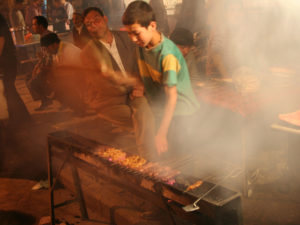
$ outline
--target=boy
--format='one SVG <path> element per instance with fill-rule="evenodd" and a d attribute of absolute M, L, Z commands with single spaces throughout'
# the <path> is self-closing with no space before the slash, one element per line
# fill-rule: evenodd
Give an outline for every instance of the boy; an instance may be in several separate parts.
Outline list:
<path fill-rule="evenodd" d="M 178 148 L 182 147 L 183 142 L 188 143 L 186 138 L 191 136 L 188 133 L 189 126 L 186 122 L 190 120 L 199 108 L 198 102 L 192 90 L 187 67 L 184 59 L 180 51 L 175 44 L 158 31 L 155 16 L 150 5 L 143 1 L 136 1 L 129 4 L 123 15 L 123 23 L 132 41 L 136 43 L 139 47 L 137 50 L 138 58 L 138 63 L 142 81 L 145 87 L 145 92 L 155 116 L 157 127 L 155 139 L 155 143 L 158 154 L 168 151 L 168 142 L 174 144 Z M 185 126 L 184 131 L 181 125 Z M 176 135 L 176 130 L 179 131 Z"/>
<path fill-rule="evenodd" d="M 192 87 L 196 87 L 197 82 L 199 82 L 201 78 L 200 71 L 198 70 L 197 63 L 193 50 L 194 41 L 192 32 L 184 28 L 176 28 L 172 33 L 169 38 L 173 41 L 180 50 L 185 59 L 188 69 L 190 75 L 190 79 L 192 84 Z"/>

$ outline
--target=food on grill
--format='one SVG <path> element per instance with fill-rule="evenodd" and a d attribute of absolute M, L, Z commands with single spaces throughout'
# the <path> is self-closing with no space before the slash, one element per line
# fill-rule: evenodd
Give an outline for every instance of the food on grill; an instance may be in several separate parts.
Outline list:
<path fill-rule="evenodd" d="M 202 185 L 204 183 L 202 182 L 204 181 L 200 180 L 187 187 L 185 191 L 189 191 L 194 189 Z"/>
<path fill-rule="evenodd" d="M 127 154 L 121 150 L 111 147 L 107 147 L 109 148 L 100 148 L 95 151 L 95 154 L 101 157 L 106 158 L 110 161 L 118 163 L 126 167 L 130 168 L 134 170 L 137 170 L 144 174 L 161 180 L 166 182 L 170 184 L 174 184 L 176 180 L 173 178 L 181 172 L 174 170 L 167 166 L 163 166 L 159 164 L 156 162 L 147 162 L 147 160 L 137 155 L 129 156 L 125 155 Z"/>
<path fill-rule="evenodd" d="M 135 156 L 131 156 L 124 159 L 121 163 L 123 165 L 133 169 L 137 169 L 141 167 L 147 162 L 146 159 L 143 158 L 137 155 L 133 155 Z"/>
<path fill-rule="evenodd" d="M 173 178 L 177 175 L 180 174 L 180 171 L 178 171 L 174 170 L 167 166 L 162 166 L 155 162 L 148 162 L 148 163 L 139 169 L 139 171 L 143 173 L 148 175 L 148 176 L 157 178 L 166 182 L 168 182 L 173 179 L 174 180 L 173 181 L 169 183 L 173 183 L 172 184 L 176 181 Z"/>
<path fill-rule="evenodd" d="M 118 149 L 114 148 L 110 147 L 112 148 L 106 148 L 104 151 L 100 149 L 97 152 L 96 150 L 96 154 L 102 157 L 107 158 L 111 161 L 116 162 L 121 162 L 126 159 L 126 153 Z"/>

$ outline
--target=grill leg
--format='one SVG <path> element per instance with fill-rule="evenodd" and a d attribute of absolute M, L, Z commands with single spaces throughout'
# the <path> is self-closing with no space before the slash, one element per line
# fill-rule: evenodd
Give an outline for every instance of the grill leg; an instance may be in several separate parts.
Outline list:
<path fill-rule="evenodd" d="M 83 194 L 81 187 L 80 179 L 78 173 L 77 169 L 76 168 L 72 166 L 72 172 L 74 184 L 75 186 L 76 198 L 80 206 L 80 208 L 82 219 L 87 220 L 89 219 L 84 199 Z"/>
<path fill-rule="evenodd" d="M 175 219 L 174 218 L 172 214 L 172 210 L 170 206 L 168 204 L 167 199 L 164 198 L 162 192 L 162 188 L 161 184 L 155 184 L 154 187 L 155 190 L 159 195 L 164 205 L 165 206 L 168 213 L 168 216 L 170 220 L 170 224 L 172 225 L 176 225 Z"/>
<path fill-rule="evenodd" d="M 49 189 L 50 205 L 50 211 L 51 225 L 55 225 L 55 221 L 54 204 L 54 193 L 53 180 L 52 161 L 51 148 L 51 144 L 48 143 L 48 176 Z"/>

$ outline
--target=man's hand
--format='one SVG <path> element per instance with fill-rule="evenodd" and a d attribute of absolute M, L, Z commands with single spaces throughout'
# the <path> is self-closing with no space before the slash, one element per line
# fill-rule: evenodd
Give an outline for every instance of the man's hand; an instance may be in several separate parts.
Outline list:
<path fill-rule="evenodd" d="M 132 91 L 130 95 L 130 99 L 133 99 L 137 97 L 143 97 L 144 95 L 144 85 L 142 83 L 138 82 L 137 82 L 135 86 L 134 86 Z"/>

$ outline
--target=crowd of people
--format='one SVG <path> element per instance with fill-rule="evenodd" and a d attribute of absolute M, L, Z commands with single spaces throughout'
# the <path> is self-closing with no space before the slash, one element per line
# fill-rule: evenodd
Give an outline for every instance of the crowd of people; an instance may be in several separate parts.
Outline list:
<path fill-rule="evenodd" d="M 199 103 L 194 92 L 195 83 L 205 77 L 202 57 L 197 57 L 195 43 L 195 31 L 191 31 L 178 25 L 170 34 L 166 13 L 161 1 L 156 0 L 144 1 L 129 1 L 122 17 L 123 28 L 119 30 L 112 30 L 109 26 L 109 16 L 98 6 L 87 7 L 83 12 L 74 10 L 71 3 L 65 0 L 54 0 L 51 11 L 48 18 L 42 16 L 41 0 L 33 0 L 25 12 L 25 23 L 28 30 L 40 35 L 41 52 L 39 54 L 39 59 L 32 72 L 27 78 L 26 83 L 34 100 L 42 102 L 36 110 L 42 111 L 50 107 L 54 100 L 60 101 L 62 108 L 69 108 L 83 116 L 87 111 L 100 115 L 111 122 L 125 128 L 133 128 L 135 132 L 138 153 L 147 158 L 152 158 L 158 155 L 173 155 L 176 149 L 186 148 L 186 142 L 192 146 L 197 138 L 194 138 L 196 133 L 194 129 L 199 119 Z M 2 16 L 0 41 L 4 38 L 4 50 L 0 51 L 4 74 L 5 88 L 8 102 L 17 102 L 24 111 L 23 115 L 30 117 L 26 108 L 15 91 L 14 81 L 17 67 L 10 64 L 16 64 L 15 49 L 9 31 L 8 25 Z M 73 43 L 62 41 L 57 33 L 65 32 L 68 25 L 73 35 Z M 9 120 L 15 120 L 12 108 L 9 103 Z M 14 90 L 14 98 L 19 101 L 9 99 L 9 94 Z M 53 30 L 49 31 L 49 23 L 53 24 Z M 184 153 L 178 150 L 176 155 Z M 5 58 L 10 63 L 4 63 Z M 170 154 L 169 149 L 174 149 Z M 4 56 L 9 53 L 9 57 Z"/>

